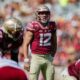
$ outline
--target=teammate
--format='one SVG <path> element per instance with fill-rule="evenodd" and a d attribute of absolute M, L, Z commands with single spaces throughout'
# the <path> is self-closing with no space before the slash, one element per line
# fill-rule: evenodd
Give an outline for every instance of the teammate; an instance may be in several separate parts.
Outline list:
<path fill-rule="evenodd" d="M 68 66 L 68 71 L 70 76 L 74 76 L 77 80 L 80 80 L 80 59 L 78 60 L 77 61 L 73 63 Z"/>
<path fill-rule="evenodd" d="M 23 68 L 20 68 L 18 64 L 16 63 L 18 62 L 16 62 L 10 58 L 11 56 L 10 52 L 9 55 L 7 54 L 4 55 L 3 58 L 0 58 L 0 80 L 28 80 L 27 77 L 26 73 L 21 69 Z M 8 55 L 8 57 L 4 56 L 7 55 Z"/>
<path fill-rule="evenodd" d="M 23 38 L 22 33 L 23 33 L 22 24 L 18 19 L 14 18 L 10 18 L 6 20 L 4 21 L 6 22 L 4 22 L 2 27 L 0 29 L 0 49 L 2 53 L 2 55 L 0 59 L 0 80 L 27 80 L 27 77 L 23 70 L 21 70 L 18 64 L 18 53 L 19 51 L 18 50 L 22 43 L 22 38 L 23 40 L 22 36 Z"/>
<path fill-rule="evenodd" d="M 24 60 L 27 69 L 29 69 L 29 65 L 30 67 L 30 80 L 38 80 L 38 78 L 40 71 L 41 70 L 44 77 L 44 80 L 54 80 L 54 67 L 52 63 L 53 62 L 53 58 L 56 52 L 57 44 L 56 30 L 56 26 L 55 22 L 51 22 L 50 19 L 50 10 L 44 5 L 40 5 L 36 10 L 36 21 L 33 21 L 27 24 L 26 29 L 24 34 L 23 45 L 23 51 L 25 59 Z M 31 52 L 32 52 L 31 57 L 31 63 L 29 62 L 28 49 L 29 44 L 30 44 Z"/>

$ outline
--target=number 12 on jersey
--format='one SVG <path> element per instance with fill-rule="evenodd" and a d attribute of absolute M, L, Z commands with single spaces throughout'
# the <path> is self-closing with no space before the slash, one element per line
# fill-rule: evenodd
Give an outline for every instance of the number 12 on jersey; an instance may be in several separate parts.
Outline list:
<path fill-rule="evenodd" d="M 51 33 L 43 33 L 45 34 L 41 33 L 40 36 L 40 46 L 50 46 L 51 44 Z"/>

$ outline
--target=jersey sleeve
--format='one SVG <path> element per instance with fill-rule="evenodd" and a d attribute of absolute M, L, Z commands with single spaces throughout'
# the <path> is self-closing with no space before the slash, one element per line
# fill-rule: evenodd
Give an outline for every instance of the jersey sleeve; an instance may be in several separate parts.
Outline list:
<path fill-rule="evenodd" d="M 32 23 L 28 23 L 26 27 L 26 31 L 36 32 L 34 31 L 36 30 L 33 24 Z"/>
<path fill-rule="evenodd" d="M 69 65 L 68 68 L 69 75 L 72 76 L 76 77 L 78 80 L 78 75 L 77 68 L 75 64 L 76 63 L 73 63 Z"/>
<path fill-rule="evenodd" d="M 50 23 L 51 27 L 53 30 L 53 32 L 56 32 L 57 28 L 57 26 L 56 22 L 52 21 Z"/>
<path fill-rule="evenodd" d="M 34 21 L 29 23 L 28 23 L 25 30 L 28 31 L 35 32 L 39 30 L 40 26 L 38 22 Z"/>
<path fill-rule="evenodd" d="M 21 69 L 20 71 L 19 69 L 19 72 L 18 77 L 19 75 L 18 80 L 28 80 L 28 78 L 26 72 Z"/>
<path fill-rule="evenodd" d="M 57 25 L 55 21 L 54 23 L 54 31 L 58 30 L 57 29 Z"/>

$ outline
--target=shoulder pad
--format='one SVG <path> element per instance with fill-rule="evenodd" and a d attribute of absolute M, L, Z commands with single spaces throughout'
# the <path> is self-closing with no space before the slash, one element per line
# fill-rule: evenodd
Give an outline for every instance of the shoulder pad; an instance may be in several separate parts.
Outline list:
<path fill-rule="evenodd" d="M 57 29 L 56 23 L 53 21 L 52 21 L 49 23 L 51 28 L 55 30 Z"/>

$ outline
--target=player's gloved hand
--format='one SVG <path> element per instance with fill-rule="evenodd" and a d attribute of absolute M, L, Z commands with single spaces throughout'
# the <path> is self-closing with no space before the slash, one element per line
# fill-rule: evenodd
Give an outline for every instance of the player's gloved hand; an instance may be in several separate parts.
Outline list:
<path fill-rule="evenodd" d="M 24 69 L 28 71 L 29 73 L 30 67 L 30 62 L 29 58 L 25 58 L 24 61 Z"/>

